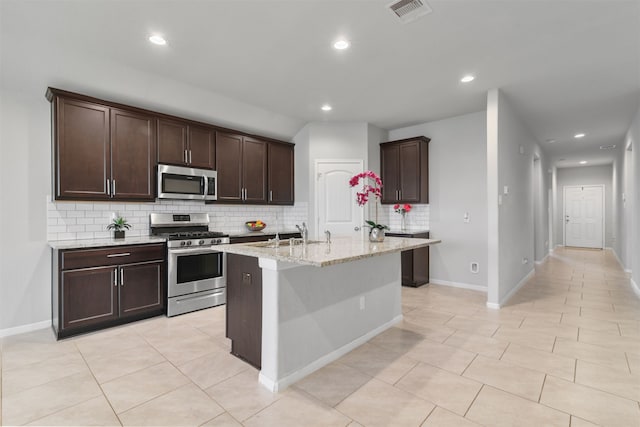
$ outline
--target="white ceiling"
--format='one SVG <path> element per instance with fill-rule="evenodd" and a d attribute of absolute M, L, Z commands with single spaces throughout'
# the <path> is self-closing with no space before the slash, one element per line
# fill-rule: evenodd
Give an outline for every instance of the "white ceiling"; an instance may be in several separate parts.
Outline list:
<path fill-rule="evenodd" d="M 586 157 L 592 164 L 610 161 L 612 152 L 599 150 L 599 145 L 621 144 L 640 101 L 640 0 L 529 0 L 427 0 L 434 12 L 408 24 L 401 24 L 386 7 L 390 0 L 255 0 L 124 0 L 39 0 L 1 0 L 4 14 L 10 13 L 12 27 L 25 39 L 44 36 L 47 44 L 72 56 L 98 52 L 106 59 L 225 95 L 303 121 L 366 121 L 387 130 L 486 109 L 486 90 L 501 88 L 549 155 L 555 159 L 566 158 L 565 165 Z M 164 47 L 152 46 L 146 39 L 151 32 L 163 33 L 169 44 Z M 351 40 L 351 49 L 336 51 L 330 45 L 339 35 Z M 478 76 L 474 82 L 463 86 L 458 79 L 468 72 Z M 322 103 L 330 103 L 334 110 L 326 114 L 319 110 Z M 576 142 L 572 135 L 580 130 L 588 136 Z M 558 142 L 551 144 L 544 142 L 551 137 Z"/>

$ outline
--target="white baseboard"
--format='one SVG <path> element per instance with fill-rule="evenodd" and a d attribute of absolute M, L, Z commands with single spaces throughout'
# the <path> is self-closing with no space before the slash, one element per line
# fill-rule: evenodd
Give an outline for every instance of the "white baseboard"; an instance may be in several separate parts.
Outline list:
<path fill-rule="evenodd" d="M 640 298 L 640 288 L 636 282 L 631 277 L 630 282 L 631 286 L 636 295 Z"/>
<path fill-rule="evenodd" d="M 611 247 L 606 247 L 605 250 L 611 251 L 613 254 L 616 260 L 622 269 L 624 270 L 624 265 L 618 255 L 616 251 Z"/>
<path fill-rule="evenodd" d="M 332 362 L 338 359 L 352 350 L 356 348 L 398 323 L 402 321 L 404 315 L 400 314 L 389 321 L 349 343 L 316 360 L 303 368 L 284 377 L 279 380 L 274 380 L 263 375 L 261 371 L 259 375 L 259 382 L 270 391 L 275 392 L 282 390 L 310 374 Z"/>
<path fill-rule="evenodd" d="M 534 261 L 536 265 L 540 265 L 544 263 L 550 255 L 551 251 L 549 251 L 543 258 L 542 260 L 538 261 Z"/>
<path fill-rule="evenodd" d="M 535 274 L 535 270 L 533 268 L 525 277 L 521 279 L 519 283 L 506 295 L 502 298 L 498 304 L 489 302 L 486 303 L 487 307 L 493 309 L 499 309 L 506 304 L 529 279 Z"/>
<path fill-rule="evenodd" d="M 24 333 L 51 327 L 51 320 L 43 321 L 11 328 L 1 329 L 0 332 L 0 338 Z"/>
<path fill-rule="evenodd" d="M 487 286 L 476 285 L 463 283 L 430 278 L 428 283 L 433 284 L 453 287 L 473 290 L 482 292 L 487 293 Z"/>

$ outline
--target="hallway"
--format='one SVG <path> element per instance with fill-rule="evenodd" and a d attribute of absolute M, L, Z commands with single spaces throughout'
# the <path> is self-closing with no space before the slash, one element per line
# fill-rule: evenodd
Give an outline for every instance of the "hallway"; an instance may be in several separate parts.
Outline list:
<path fill-rule="evenodd" d="M 486 308 L 485 293 L 433 285 L 420 288 L 403 288 L 404 321 L 284 391 L 273 395 L 258 384 L 257 370 L 230 355 L 228 341 L 224 336 L 224 306 L 172 318 L 161 317 L 57 342 L 48 329 L 2 339 L 1 346 L 1 425 L 72 425 L 343 426 L 545 426 L 584 427 L 593 425 L 635 427 L 640 425 L 640 300 L 631 290 L 629 280 L 610 251 L 559 248 L 537 269 L 535 275 L 505 307 L 499 311 Z"/>

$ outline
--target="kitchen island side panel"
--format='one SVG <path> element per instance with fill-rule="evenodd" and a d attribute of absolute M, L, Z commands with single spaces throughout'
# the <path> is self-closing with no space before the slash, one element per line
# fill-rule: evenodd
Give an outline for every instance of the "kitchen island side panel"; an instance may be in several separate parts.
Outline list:
<path fill-rule="evenodd" d="M 282 389 L 345 354 L 402 319 L 401 307 L 400 252 L 319 268 L 260 258 L 263 284 L 263 322 L 261 383 L 271 390 Z"/>

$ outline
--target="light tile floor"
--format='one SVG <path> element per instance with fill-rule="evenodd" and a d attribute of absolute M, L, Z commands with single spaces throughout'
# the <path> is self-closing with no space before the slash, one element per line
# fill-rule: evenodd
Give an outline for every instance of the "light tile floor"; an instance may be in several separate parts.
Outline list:
<path fill-rule="evenodd" d="M 58 342 L 49 329 L 2 339 L 0 349 L 1 425 L 162 425 L 251 426 L 550 426 L 640 426 L 640 301 L 630 288 L 629 281 L 610 252 L 573 249 L 558 249 L 504 308 L 498 311 L 485 308 L 486 294 L 438 286 L 402 289 L 405 321 L 282 392 L 273 395 L 258 384 L 258 371 L 229 354 L 229 342 L 224 336 L 224 306 L 168 319 L 161 317 Z"/>

